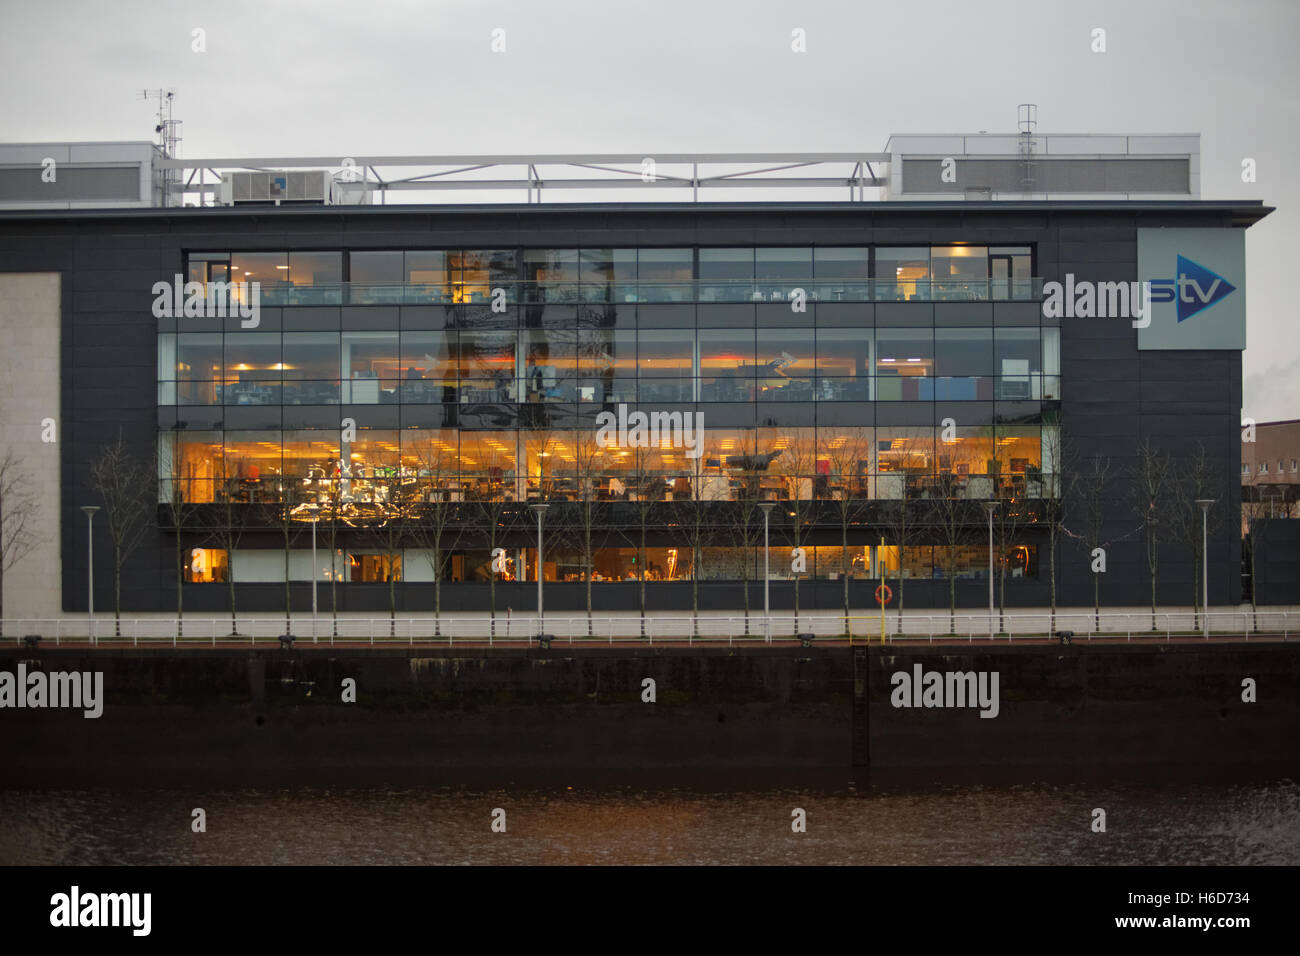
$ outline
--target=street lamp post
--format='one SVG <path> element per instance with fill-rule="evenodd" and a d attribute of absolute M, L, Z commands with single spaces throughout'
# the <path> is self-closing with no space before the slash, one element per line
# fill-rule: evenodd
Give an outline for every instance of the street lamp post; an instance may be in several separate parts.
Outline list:
<path fill-rule="evenodd" d="M 1215 499 L 1196 499 L 1196 503 L 1201 507 L 1203 518 L 1203 534 L 1202 563 L 1203 567 L 1202 612 L 1203 635 L 1207 640 L 1209 635 L 1208 596 L 1208 509 L 1215 503 Z"/>
<path fill-rule="evenodd" d="M 537 563 L 536 567 L 537 585 L 537 604 L 539 623 L 539 636 L 545 634 L 543 611 L 543 517 L 548 509 L 549 505 L 545 503 L 536 503 L 529 506 L 537 514 Z"/>
<path fill-rule="evenodd" d="M 82 506 L 81 510 L 85 513 L 88 519 L 88 636 L 92 644 L 95 642 L 94 628 L 93 589 L 93 516 L 100 510 L 100 506 Z"/>
<path fill-rule="evenodd" d="M 1000 504 L 996 499 L 983 502 L 988 518 L 989 587 L 989 634 L 991 639 L 994 634 L 994 558 L 993 535 L 993 516 Z"/>
<path fill-rule="evenodd" d="M 769 559 L 769 534 L 770 514 L 775 505 L 770 502 L 763 502 L 758 504 L 764 515 L 764 604 L 765 638 L 767 642 L 771 643 L 770 614 L 770 582 Z"/>

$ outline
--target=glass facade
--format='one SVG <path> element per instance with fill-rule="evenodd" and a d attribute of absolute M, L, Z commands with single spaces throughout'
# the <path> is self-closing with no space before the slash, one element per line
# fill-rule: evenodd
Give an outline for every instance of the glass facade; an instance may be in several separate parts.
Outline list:
<path fill-rule="evenodd" d="M 945 498 L 1035 500 L 1052 493 L 1053 403 L 1060 398 L 1060 328 L 1041 316 L 1030 247 L 953 245 L 909 247 L 683 248 L 191 253 L 187 267 L 190 281 L 259 281 L 263 317 L 254 329 L 224 320 L 170 319 L 158 332 L 158 402 L 176 424 L 159 431 L 161 493 L 201 505 L 270 504 L 303 520 L 326 515 L 357 528 L 375 520 L 412 519 L 438 504 L 489 506 L 537 499 L 590 506 L 686 503 L 721 513 L 747 502 L 785 502 L 812 533 L 848 501 L 880 503 Z M 589 564 L 594 580 L 751 574 L 752 541 L 730 549 L 716 527 L 710 553 L 663 547 L 653 566 L 628 564 L 636 549 L 606 541 Z M 877 556 L 895 575 L 924 576 L 978 572 L 988 559 L 937 560 L 930 545 Z M 342 580 L 416 579 L 417 557 L 347 551 Z M 873 555 L 812 547 L 809 576 L 869 575 Z M 490 548 L 459 553 L 460 568 L 440 571 L 446 579 L 472 580 L 490 565 Z M 216 581 L 225 574 L 225 557 L 213 552 L 191 570 L 191 580 Z M 546 576 L 564 580 L 580 560 L 561 551 Z M 1037 573 L 1033 549 L 1004 556 L 1026 576 Z M 655 425 L 647 439 L 636 435 L 637 414 Z M 669 535 L 678 517 L 659 514 L 655 526 Z M 612 417 L 618 426 L 602 438 L 600 427 Z"/>

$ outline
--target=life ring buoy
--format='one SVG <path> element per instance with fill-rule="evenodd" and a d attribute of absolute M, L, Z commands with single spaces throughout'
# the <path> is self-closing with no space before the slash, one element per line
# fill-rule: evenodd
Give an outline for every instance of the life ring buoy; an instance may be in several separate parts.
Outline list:
<path fill-rule="evenodd" d="M 892 599 L 892 591 L 888 585 L 882 583 L 875 591 L 875 598 L 878 604 L 883 605 L 889 604 Z"/>

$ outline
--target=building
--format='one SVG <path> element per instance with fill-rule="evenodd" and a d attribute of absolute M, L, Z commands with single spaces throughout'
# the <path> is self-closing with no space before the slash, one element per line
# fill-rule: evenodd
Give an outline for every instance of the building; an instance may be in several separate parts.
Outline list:
<path fill-rule="evenodd" d="M 1300 419 L 1255 424 L 1253 441 L 1243 441 L 1241 482 L 1243 489 L 1243 500 L 1254 505 L 1255 517 L 1295 517 L 1297 503 L 1300 499 Z"/>
<path fill-rule="evenodd" d="M 943 199 L 864 201 L 864 187 L 888 188 L 890 153 L 850 161 L 849 199 L 808 202 L 663 202 L 392 205 L 321 201 L 232 200 L 225 206 L 0 211 L 0 327 L 5 337 L 3 439 L 24 461 L 41 504 L 42 542 L 5 577 L 6 618 L 85 612 L 88 523 L 79 508 L 104 503 L 90 474 L 105 445 L 121 436 L 149 502 L 142 543 L 122 565 L 121 602 L 127 612 L 174 612 L 180 576 L 185 611 L 270 612 L 310 608 L 310 580 L 329 582 L 321 606 L 368 612 L 533 609 L 538 504 L 542 503 L 547 609 L 613 611 L 762 607 L 764 511 L 768 511 L 773 608 L 868 608 L 878 581 L 905 579 L 907 607 L 979 606 L 987 600 L 989 500 L 994 502 L 995 571 L 1007 606 L 1046 605 L 1053 566 L 1061 604 L 1091 605 L 1095 543 L 1106 548 L 1103 603 L 1135 606 L 1151 601 L 1146 535 L 1157 540 L 1156 601 L 1189 605 L 1199 576 L 1199 498 L 1213 498 L 1216 528 L 1239 523 L 1241 351 L 1245 343 L 1244 230 L 1271 211 L 1258 202 L 1200 200 L 1186 138 L 1180 198 L 1149 198 L 1177 172 L 1121 165 L 1105 175 L 1115 199 L 980 198 L 963 191 Z M 1241 550 L 1237 534 L 1217 534 L 1209 549 L 1210 603 L 1238 603 Z M 114 605 L 113 549 L 104 512 L 94 519 L 96 608 Z M 243 195 L 225 179 L 206 185 L 206 200 Z M 1144 494 L 1142 477 L 1164 474 L 1158 493 Z M 1084 143 L 1060 153 L 1074 163 Z"/>

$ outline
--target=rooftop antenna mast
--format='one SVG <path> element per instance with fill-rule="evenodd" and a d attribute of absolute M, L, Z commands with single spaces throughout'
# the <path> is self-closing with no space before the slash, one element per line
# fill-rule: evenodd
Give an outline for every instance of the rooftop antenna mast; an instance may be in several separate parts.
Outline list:
<path fill-rule="evenodd" d="M 182 122 L 173 118 L 173 109 L 175 94 L 175 89 L 149 89 L 140 91 L 139 99 L 158 99 L 157 121 L 155 132 L 158 137 L 158 145 L 167 159 L 179 159 L 180 127 Z M 160 177 L 163 193 L 162 206 L 169 206 L 173 182 L 178 180 L 180 170 L 166 170 L 161 173 Z"/>
<path fill-rule="evenodd" d="M 1033 160 L 1037 143 L 1034 137 L 1037 124 L 1037 104 L 1019 104 L 1018 110 L 1020 172 L 1020 184 L 1022 192 L 1028 195 L 1034 192 L 1035 181 L 1034 174 L 1035 164 Z"/>

